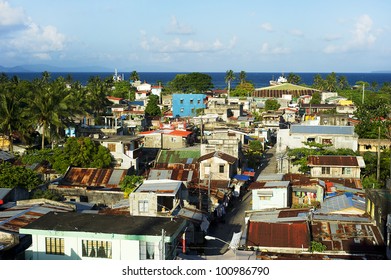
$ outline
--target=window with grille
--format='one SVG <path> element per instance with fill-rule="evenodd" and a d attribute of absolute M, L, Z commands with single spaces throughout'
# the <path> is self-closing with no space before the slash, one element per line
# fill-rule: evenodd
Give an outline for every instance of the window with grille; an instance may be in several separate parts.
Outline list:
<path fill-rule="evenodd" d="M 330 174 L 330 167 L 322 167 L 322 174 Z"/>
<path fill-rule="evenodd" d="M 82 256 L 84 257 L 97 258 L 106 258 L 111 259 L 112 257 L 112 246 L 110 241 L 89 240 L 82 240 Z"/>
<path fill-rule="evenodd" d="M 224 167 L 226 166 L 222 165 L 219 165 L 219 173 L 224 173 Z"/>
<path fill-rule="evenodd" d="M 116 144 L 114 143 L 109 143 L 107 147 L 110 152 L 116 152 Z"/>
<path fill-rule="evenodd" d="M 155 243 L 152 242 L 140 241 L 140 260 L 154 260 L 155 258 Z"/>
<path fill-rule="evenodd" d="M 57 238 L 47 237 L 45 238 L 46 248 L 46 254 L 60 255 L 64 255 L 64 239 L 62 238 Z"/>
<path fill-rule="evenodd" d="M 149 211 L 149 209 L 148 200 L 140 200 L 138 201 L 139 211 L 141 213 L 145 213 Z"/>

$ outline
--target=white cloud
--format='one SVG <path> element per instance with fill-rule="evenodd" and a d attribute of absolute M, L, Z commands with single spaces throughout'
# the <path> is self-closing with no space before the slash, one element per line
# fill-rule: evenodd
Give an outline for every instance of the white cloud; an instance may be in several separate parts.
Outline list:
<path fill-rule="evenodd" d="M 267 43 L 263 43 L 260 50 L 260 53 L 265 54 L 271 54 L 275 55 L 286 54 L 290 53 L 290 49 L 289 48 L 281 47 L 272 47 Z"/>
<path fill-rule="evenodd" d="M 66 36 L 58 31 L 55 27 L 50 25 L 44 26 L 39 25 L 26 15 L 21 8 L 12 7 L 6 2 L 0 0 L 0 28 L 4 29 L 5 28 L 7 32 L 7 36 L 0 41 L 0 52 L 18 54 L 16 57 L 23 57 L 27 56 L 45 60 L 50 59 L 53 52 L 60 52 L 65 48 Z"/>
<path fill-rule="evenodd" d="M 231 38 L 229 42 L 225 43 L 220 40 L 221 39 L 216 39 L 212 42 L 199 41 L 192 39 L 184 40 L 178 37 L 174 38 L 170 40 L 163 40 L 155 36 L 149 36 L 145 31 L 141 31 L 141 35 L 140 44 L 141 48 L 146 51 L 161 53 L 202 53 L 211 52 L 222 51 L 234 48 L 238 39 L 235 36 Z"/>
<path fill-rule="evenodd" d="M 179 22 L 175 16 L 171 16 L 171 21 L 168 28 L 167 29 L 167 33 L 172 34 L 189 35 L 194 33 L 193 29 L 189 26 Z"/>
<path fill-rule="evenodd" d="M 296 29 L 292 29 L 290 32 L 291 35 L 295 36 L 300 37 L 304 36 L 304 32 L 302 30 Z"/>
<path fill-rule="evenodd" d="M 40 26 L 33 22 L 31 22 L 25 29 L 17 34 L 14 38 L 9 41 L 10 46 L 20 51 L 26 51 L 32 53 L 37 52 L 41 57 L 41 53 L 46 52 L 60 51 L 63 50 L 66 37 L 62 34 L 58 32 L 54 26 Z"/>
<path fill-rule="evenodd" d="M 376 33 L 373 28 L 373 21 L 369 15 L 361 15 L 357 20 L 352 31 L 351 30 L 352 37 L 345 36 L 346 40 L 342 40 L 344 37 L 339 35 L 325 37 L 325 40 L 329 41 L 336 40 L 340 40 L 342 44 L 337 44 L 327 45 L 322 51 L 327 54 L 347 52 L 352 50 L 365 49 L 369 47 L 375 43 L 376 39 Z"/>
<path fill-rule="evenodd" d="M 26 17 L 22 8 L 15 8 L 11 7 L 7 1 L 0 1 L 0 27 L 10 27 L 15 26 L 22 25 L 25 23 Z"/>
<path fill-rule="evenodd" d="M 263 23 L 261 25 L 261 29 L 269 32 L 272 32 L 273 30 L 272 24 L 268 22 Z"/>
<path fill-rule="evenodd" d="M 360 45 L 365 45 L 369 44 L 369 45 L 373 44 L 376 40 L 376 38 L 374 34 L 372 26 L 373 26 L 373 22 L 369 15 L 362 15 L 358 20 L 356 23 L 354 33 L 353 31 L 354 37 L 354 42 Z"/>

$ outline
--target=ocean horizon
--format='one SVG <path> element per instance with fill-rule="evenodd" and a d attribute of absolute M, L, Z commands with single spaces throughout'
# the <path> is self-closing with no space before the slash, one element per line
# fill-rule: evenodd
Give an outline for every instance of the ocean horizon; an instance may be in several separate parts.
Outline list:
<path fill-rule="evenodd" d="M 376 72 L 358 73 L 354 72 L 350 73 L 339 73 L 335 72 L 337 76 L 345 76 L 350 86 L 354 85 L 359 81 L 363 81 L 371 84 L 374 82 L 379 86 L 391 82 L 391 72 Z M 79 81 L 81 84 L 86 85 L 89 79 L 97 76 L 103 79 L 114 76 L 114 72 L 48 72 L 53 80 L 61 76 L 65 78 L 71 77 L 73 81 Z M 156 85 L 160 84 L 164 86 L 170 81 L 174 79 L 177 74 L 187 74 L 193 72 L 137 72 L 141 81 Z M 287 76 L 291 72 L 287 73 L 269 72 L 246 72 L 246 80 L 253 83 L 256 88 L 265 87 L 270 85 L 270 80 L 277 80 L 279 76 L 283 75 Z M 227 87 L 225 80 L 226 72 L 198 72 L 211 76 L 214 89 L 223 89 Z M 324 78 L 332 72 L 292 72 L 302 78 L 300 84 L 312 85 L 314 80 L 315 75 L 320 74 Z M 42 72 L 3 72 L 10 78 L 16 75 L 19 79 L 31 81 L 42 76 Z M 130 79 L 131 72 L 118 72 L 118 76 L 123 77 L 125 81 Z M 235 72 L 236 79 L 231 82 L 231 88 L 234 88 L 239 82 L 239 73 Z"/>

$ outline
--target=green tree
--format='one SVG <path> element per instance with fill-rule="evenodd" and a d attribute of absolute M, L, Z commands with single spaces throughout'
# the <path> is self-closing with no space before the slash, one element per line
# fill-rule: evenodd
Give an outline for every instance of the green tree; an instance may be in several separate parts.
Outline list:
<path fill-rule="evenodd" d="M 138 75 L 137 71 L 132 71 L 130 75 L 130 80 L 134 81 L 132 82 L 138 81 L 140 80 L 139 73 Z"/>
<path fill-rule="evenodd" d="M 101 114 L 111 103 L 107 98 L 107 94 L 109 91 L 108 87 L 107 89 L 107 84 L 104 83 L 99 76 L 92 76 L 88 81 L 86 86 L 88 91 L 87 93 L 87 97 L 89 101 L 89 111 L 92 113 L 96 114 L 97 117 L 101 115 Z"/>
<path fill-rule="evenodd" d="M 338 86 L 339 89 L 344 90 L 349 89 L 350 87 L 347 79 L 346 76 L 338 76 L 337 80 Z"/>
<path fill-rule="evenodd" d="M 297 85 L 300 84 L 301 80 L 301 77 L 299 75 L 292 73 L 290 73 L 287 77 L 288 84 L 289 83 Z"/>
<path fill-rule="evenodd" d="M 148 101 L 145 111 L 146 116 L 151 117 L 161 116 L 162 114 L 160 107 L 158 106 L 159 102 L 159 97 L 156 95 L 150 95 L 148 99 Z"/>
<path fill-rule="evenodd" d="M 324 89 L 330 92 L 335 92 L 337 89 L 337 77 L 335 72 L 332 72 L 332 73 L 326 76 L 325 83 L 326 88 Z"/>
<path fill-rule="evenodd" d="M 131 87 L 128 81 L 116 81 L 111 91 L 111 95 L 120 98 L 129 99 L 130 101 L 131 93 Z"/>
<path fill-rule="evenodd" d="M 274 111 L 279 109 L 280 107 L 280 105 L 276 99 L 269 99 L 265 101 L 265 110 L 268 111 Z"/>
<path fill-rule="evenodd" d="M 227 70 L 225 76 L 225 81 L 227 84 L 228 98 L 230 97 L 231 83 L 236 78 L 234 73 L 233 70 Z"/>
<path fill-rule="evenodd" d="M 81 167 L 86 168 L 106 168 L 111 167 L 113 160 L 109 150 L 98 143 L 94 142 L 91 138 L 86 137 L 84 138 L 68 138 L 63 148 L 58 147 L 54 151 L 54 153 L 50 160 L 52 165 L 54 169 L 60 173 L 64 173 L 69 166 Z"/>
<path fill-rule="evenodd" d="M 206 74 L 195 72 L 187 74 L 177 74 L 173 80 L 169 82 L 167 86 L 167 90 L 172 93 L 174 92 L 189 93 L 202 93 L 212 89 L 213 88 L 212 77 Z"/>
<path fill-rule="evenodd" d="M 321 104 L 321 93 L 319 92 L 314 92 L 312 95 L 310 102 L 310 104 Z"/>
<path fill-rule="evenodd" d="M 36 188 L 43 183 L 38 173 L 30 169 L 28 169 L 23 166 L 16 166 L 9 163 L 5 162 L 0 164 L 0 185 L 4 188 L 8 188 L 21 187 L 26 189 L 30 191 Z"/>
<path fill-rule="evenodd" d="M 246 82 L 246 79 L 247 75 L 245 71 L 241 71 L 239 74 L 240 85 L 241 84 L 242 84 Z"/>
<path fill-rule="evenodd" d="M 44 73 L 41 79 L 35 80 L 33 83 L 33 89 L 31 98 L 27 113 L 37 124 L 42 130 L 42 140 L 41 145 L 43 150 L 45 143 L 45 138 L 48 133 L 49 139 L 51 141 L 58 137 L 59 129 L 63 127 L 72 115 L 73 110 L 70 102 L 72 100 L 71 95 L 69 90 L 67 90 L 65 81 L 61 76 L 54 81 L 49 80 L 48 73 Z"/>
<path fill-rule="evenodd" d="M 309 251 L 313 253 L 314 252 L 323 252 L 327 249 L 326 245 L 325 245 L 320 242 L 315 241 L 311 241 L 310 248 L 309 246 Z"/>
<path fill-rule="evenodd" d="M 231 92 L 231 96 L 246 97 L 253 93 L 255 88 L 253 84 L 248 82 L 244 82 L 237 85 L 233 91 Z"/>
<path fill-rule="evenodd" d="M 381 138 L 385 138 L 386 129 L 384 128 L 384 124 L 383 120 L 388 118 L 388 117 L 391 112 L 391 108 L 388 100 L 379 97 L 377 98 L 368 98 L 364 104 L 358 104 L 357 109 L 354 114 L 359 121 L 359 122 L 355 127 L 355 132 L 358 134 L 359 138 L 375 139 L 379 137 L 378 128 L 382 126 L 381 134 Z"/>
<path fill-rule="evenodd" d="M 128 198 L 129 194 L 133 192 L 136 188 L 142 184 L 143 182 L 144 177 L 143 176 L 131 175 L 126 175 L 120 183 L 119 185 L 121 189 L 124 193 L 124 197 L 127 198 Z"/>
<path fill-rule="evenodd" d="M 314 88 L 319 90 L 321 91 L 325 90 L 326 87 L 325 82 L 321 75 L 320 74 L 316 74 L 314 77 L 313 86 Z"/>
<path fill-rule="evenodd" d="M 6 80 L 0 83 L 0 131 L 4 133 L 8 137 L 10 144 L 10 151 L 13 152 L 13 138 L 12 136 L 13 132 L 18 131 L 22 125 L 23 121 L 21 117 L 22 117 L 23 107 L 23 97 L 21 93 L 18 88 L 19 79 L 14 79 L 11 81 Z"/>

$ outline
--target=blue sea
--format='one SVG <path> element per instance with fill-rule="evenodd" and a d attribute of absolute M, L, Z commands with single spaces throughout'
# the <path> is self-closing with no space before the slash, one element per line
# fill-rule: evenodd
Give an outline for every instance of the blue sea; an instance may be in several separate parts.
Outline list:
<path fill-rule="evenodd" d="M 391 73 L 377 73 L 373 72 L 369 73 L 336 73 L 337 76 L 345 76 L 350 86 L 357 84 L 355 83 L 361 80 L 370 84 L 375 81 L 379 87 L 386 82 L 391 83 Z M 170 81 L 174 79 L 177 74 L 186 74 L 186 72 L 138 72 L 141 81 L 156 85 L 160 83 L 164 86 Z M 60 76 L 65 78 L 69 75 L 71 76 L 73 81 L 80 81 L 84 86 L 91 77 L 98 76 L 104 79 L 113 76 L 114 73 L 104 72 L 50 72 L 51 78 L 54 79 Z M 254 84 L 256 88 L 269 86 L 269 80 L 277 80 L 281 73 L 265 72 L 246 72 L 246 79 Z M 227 87 L 225 80 L 225 72 L 201 72 L 210 75 L 215 89 L 223 89 Z M 309 73 L 311 72 L 300 73 L 292 72 L 301 77 L 301 84 L 312 85 L 314 80 L 315 75 L 319 74 L 324 78 L 331 73 Z M 18 72 L 16 73 L 6 73 L 9 77 L 16 76 L 23 80 L 29 80 L 29 81 L 42 76 L 42 72 Z M 123 76 L 125 80 L 130 80 L 130 72 L 125 72 L 123 73 L 119 72 L 118 75 Z M 231 82 L 231 88 L 235 87 L 239 81 L 239 73 L 235 73 L 237 78 Z M 286 77 L 289 73 L 285 73 Z"/>

